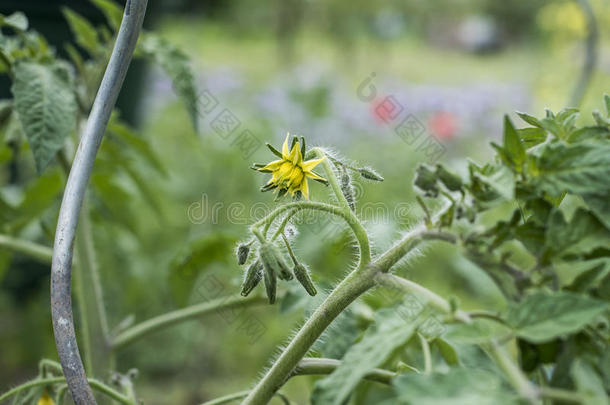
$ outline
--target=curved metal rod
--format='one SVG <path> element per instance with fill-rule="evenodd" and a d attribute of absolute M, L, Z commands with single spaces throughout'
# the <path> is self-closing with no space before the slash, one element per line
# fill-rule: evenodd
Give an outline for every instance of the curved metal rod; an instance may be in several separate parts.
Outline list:
<path fill-rule="evenodd" d="M 76 405 L 87 405 L 96 404 L 91 388 L 88 383 L 78 348 L 74 328 L 71 298 L 71 273 L 74 239 L 80 211 L 96 154 L 126 74 L 142 24 L 148 0 L 127 0 L 122 21 L 111 56 L 91 111 L 68 178 L 61 205 L 55 237 L 52 263 L 51 286 L 51 304 L 53 324 L 56 346 L 66 381 Z"/>

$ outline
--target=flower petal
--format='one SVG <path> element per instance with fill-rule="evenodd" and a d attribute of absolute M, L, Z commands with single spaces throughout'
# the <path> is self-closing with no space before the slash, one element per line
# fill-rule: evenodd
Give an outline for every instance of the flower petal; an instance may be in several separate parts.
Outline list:
<path fill-rule="evenodd" d="M 282 152 L 283 158 L 288 160 L 289 152 L 289 139 L 290 135 L 288 132 L 285 140 L 282 146 Z"/>
<path fill-rule="evenodd" d="M 304 178 L 300 190 L 306 200 L 309 200 L 309 193 L 308 182 L 306 178 Z"/>
<path fill-rule="evenodd" d="M 309 172 L 319 164 L 326 158 L 324 157 L 323 157 L 319 159 L 308 160 L 310 161 L 303 162 L 301 166 L 302 166 L 304 172 Z"/>
<path fill-rule="evenodd" d="M 305 173 L 304 171 L 305 176 L 311 178 L 315 180 L 318 180 L 326 182 L 327 180 L 314 172 L 310 171 L 306 171 Z"/>
<path fill-rule="evenodd" d="M 262 167 L 257 169 L 258 170 L 263 172 L 274 171 L 278 169 L 281 165 L 283 162 L 283 160 L 278 160 L 271 162 L 266 165 Z"/>

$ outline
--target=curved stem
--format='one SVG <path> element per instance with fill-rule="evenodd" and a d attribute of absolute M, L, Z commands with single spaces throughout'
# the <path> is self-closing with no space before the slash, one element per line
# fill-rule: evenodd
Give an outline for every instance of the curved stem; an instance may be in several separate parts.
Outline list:
<path fill-rule="evenodd" d="M 0 403 L 17 394 L 35 387 L 48 386 L 66 382 L 66 377 L 54 377 L 52 378 L 46 378 L 33 380 L 20 385 L 12 389 L 0 396 Z M 125 405 L 136 405 L 136 402 L 105 384 L 95 379 L 88 379 L 88 383 L 96 390 L 121 403 Z"/>
<path fill-rule="evenodd" d="M 375 260 L 375 266 L 382 272 L 388 272 L 394 264 L 398 262 L 402 258 L 410 251 L 422 242 L 428 240 L 439 240 L 455 244 L 457 241 L 457 237 L 451 234 L 438 231 L 428 231 L 425 227 L 421 226 L 414 229 L 403 237 L 402 239 L 391 248 Z"/>
<path fill-rule="evenodd" d="M 495 342 L 491 342 L 489 345 L 485 345 L 485 348 L 488 354 L 505 374 L 511 384 L 516 390 L 522 398 L 531 404 L 536 404 L 537 402 L 538 394 L 537 389 L 530 381 L 520 368 L 516 365 L 502 346 Z"/>
<path fill-rule="evenodd" d="M 322 375 L 331 374 L 336 368 L 340 366 L 342 362 L 339 360 L 327 358 L 303 358 L 290 376 L 315 375 Z M 370 381 L 377 382 L 382 384 L 391 385 L 392 380 L 397 374 L 391 371 L 377 368 L 374 368 L 367 373 L 363 378 Z"/>
<path fill-rule="evenodd" d="M 341 360 L 326 358 L 303 358 L 288 377 L 288 379 L 296 376 L 323 375 L 331 374 L 335 369 L 341 365 Z M 363 379 L 387 385 L 391 385 L 392 380 L 397 374 L 392 371 L 376 368 L 366 374 Z M 231 394 L 206 402 L 201 405 L 218 405 L 228 403 L 246 397 L 251 391 L 243 391 Z"/>
<path fill-rule="evenodd" d="M 142 24 L 148 0 L 127 0 L 120 28 L 112 53 L 78 148 L 68 179 L 60 209 L 55 237 L 51 279 L 51 300 L 53 324 L 56 345 L 64 374 L 73 399 L 76 405 L 84 405 L 97 404 L 91 389 L 88 383 L 78 348 L 74 327 L 71 297 L 71 273 L 74 237 L 83 200 L 97 151 L 127 71 Z"/>
<path fill-rule="evenodd" d="M 208 401 L 200 405 L 220 405 L 232 402 L 237 400 L 242 399 L 248 395 L 250 391 L 246 390 L 235 393 L 231 394 Z M 281 398 L 285 405 L 290 403 L 286 397 L 282 394 L 278 392 L 275 395 Z"/>
<path fill-rule="evenodd" d="M 577 392 L 570 391 L 551 387 L 540 387 L 539 390 L 540 396 L 550 399 L 575 403 L 586 404 L 587 402 L 587 398 L 584 398 L 583 395 Z"/>
<path fill-rule="evenodd" d="M 583 64 L 579 78 L 575 85 L 570 98 L 569 107 L 579 107 L 590 83 L 597 60 L 597 50 L 599 39 L 599 35 L 597 23 L 594 11 L 589 0 L 577 0 L 578 3 L 585 17 L 588 31 L 585 46 L 585 60 Z"/>
<path fill-rule="evenodd" d="M 371 260 L 370 241 L 369 243 L 368 235 L 358 218 L 352 210 L 342 191 L 337 178 L 332 168 L 328 158 L 326 158 L 321 163 L 327 177 L 327 179 L 338 201 L 340 206 L 344 212 L 348 223 L 354 232 L 360 248 L 360 263 L 359 267 L 365 267 Z M 327 157 L 324 151 L 320 148 L 313 148 L 319 158 Z"/>
<path fill-rule="evenodd" d="M 25 240 L 16 238 L 6 235 L 0 235 L 0 248 L 3 248 L 29 256 L 45 264 L 51 264 L 53 251 L 51 248 Z"/>
<path fill-rule="evenodd" d="M 430 346 L 425 336 L 424 337 L 421 333 L 417 333 L 418 338 L 421 346 L 424 358 L 424 374 L 429 375 L 432 371 L 432 362 Z"/>
<path fill-rule="evenodd" d="M 425 300 L 425 302 L 433 308 L 439 311 L 453 316 L 458 320 L 462 322 L 469 323 L 471 320 L 466 312 L 458 310 L 453 313 L 450 303 L 439 295 L 416 283 L 398 276 L 392 274 L 382 273 L 378 273 L 375 277 L 375 279 L 378 284 L 388 288 L 397 289 L 407 293 L 411 293 L 416 295 Z"/>
<path fill-rule="evenodd" d="M 283 352 L 259 382 L 242 403 L 244 405 L 258 405 L 267 404 L 273 396 L 291 374 L 300 361 L 319 337 L 330 324 L 343 310 L 363 293 L 374 285 L 369 273 L 361 271 L 354 271 L 347 276 L 331 293 L 309 318 L 291 341 Z"/>
<path fill-rule="evenodd" d="M 131 343 L 136 340 L 156 331 L 184 321 L 190 320 L 219 310 L 267 303 L 266 297 L 254 296 L 244 298 L 240 296 L 229 296 L 194 305 L 174 311 L 155 317 L 133 326 L 121 332 L 112 340 L 111 345 L 112 349 L 119 349 Z"/>
<path fill-rule="evenodd" d="M 298 209 L 294 209 L 290 211 L 289 211 L 281 222 L 273 236 L 272 235 L 271 241 L 274 241 L 283 231 L 288 223 L 288 222 L 298 211 Z"/>

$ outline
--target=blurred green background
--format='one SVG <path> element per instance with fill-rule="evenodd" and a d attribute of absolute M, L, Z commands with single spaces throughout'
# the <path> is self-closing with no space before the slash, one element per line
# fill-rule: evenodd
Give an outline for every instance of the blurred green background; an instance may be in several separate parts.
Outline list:
<path fill-rule="evenodd" d="M 106 191 L 89 197 L 94 211 L 94 238 L 111 326 L 132 315 L 139 321 L 184 305 L 209 300 L 211 279 L 223 294 L 237 293 L 241 272 L 232 254 L 235 243 L 246 236 L 247 224 L 274 205 L 272 195 L 258 192 L 266 177 L 248 169 L 252 162 L 262 163 L 273 159 L 263 142 L 279 146 L 287 132 L 306 136 L 309 145 L 325 145 L 356 161 L 374 167 L 386 178 L 383 183 L 358 183 L 358 202 L 379 251 L 385 247 L 420 216 L 411 188 L 413 169 L 420 162 L 443 162 L 457 170 L 464 170 L 466 156 L 480 162 L 492 157 L 489 142 L 500 138 L 502 115 L 522 109 L 540 117 L 546 106 L 556 111 L 567 104 L 583 63 L 587 23 L 577 1 L 516 0 L 504 3 L 492 0 L 434 1 L 291 0 L 167 1 L 149 0 L 153 8 L 147 24 L 189 54 L 201 96 L 200 134 L 195 133 L 167 78 L 155 69 L 142 66 L 129 79 L 119 107 L 157 155 L 164 170 L 152 170 L 140 156 L 130 162 L 141 174 L 141 185 L 121 175 L 106 183 L 109 168 L 98 162 L 92 181 Z M 303 312 L 278 305 L 252 308 L 232 322 L 216 313 L 153 335 L 119 352 L 117 370 L 140 369 L 137 391 L 147 404 L 192 404 L 249 387 L 303 319 Z M 56 358 L 49 307 L 49 268 L 25 257 L 0 251 L 0 392 L 34 374 L 40 357 Z M 0 169 L 3 199 L 30 203 L 19 234 L 50 246 L 62 189 L 59 167 L 52 166 L 38 179 L 30 155 Z M 401 272 L 442 294 L 458 296 L 464 306 L 502 307 L 499 296 L 484 274 L 450 248 L 434 246 L 404 266 Z M 297 254 L 311 266 L 315 281 L 327 290 L 355 263 L 350 242 L 342 228 L 320 221 L 299 227 Z M 591 0 L 600 30 L 597 66 L 582 105 L 584 118 L 599 105 L 601 93 L 610 91 L 610 2 Z M 1 12 L 25 10 L 34 28 L 42 31 L 67 30 L 65 23 L 52 17 L 54 3 L 22 1 Z M 214 118 L 226 108 L 241 123 L 233 134 L 220 134 L 214 130 Z M 285 389 L 297 403 L 306 403 L 311 377 L 290 380 Z M 408 116 L 422 129 L 419 143 L 402 139 L 394 128 Z M 254 319 L 264 328 L 261 338 L 255 341 L 239 328 L 242 317 Z M 313 200 L 324 200 L 329 192 L 317 183 L 310 188 Z M 189 257 L 193 247 L 206 249 L 203 257 Z M 373 307 L 380 301 L 373 293 L 363 299 Z M 240 134 L 246 129 L 252 144 L 244 144 Z M 436 153 L 420 145 L 432 139 Z M 390 95 L 394 110 L 384 108 Z"/>

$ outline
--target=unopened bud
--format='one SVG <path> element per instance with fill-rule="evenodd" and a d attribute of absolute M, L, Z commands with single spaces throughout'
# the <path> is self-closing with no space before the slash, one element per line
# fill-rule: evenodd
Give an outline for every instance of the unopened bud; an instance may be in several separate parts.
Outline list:
<path fill-rule="evenodd" d="M 309 295 L 314 296 L 318 293 L 313 282 L 309 274 L 308 269 L 304 265 L 300 264 L 295 264 L 293 271 L 296 278 L 299 282 L 305 289 Z"/>
<path fill-rule="evenodd" d="M 351 210 L 355 212 L 355 205 L 354 190 L 352 185 L 351 178 L 347 170 L 344 170 L 341 179 L 341 189 L 344 196 Z"/>
<path fill-rule="evenodd" d="M 278 277 L 282 280 L 288 281 L 293 279 L 293 275 L 292 273 L 279 253 L 280 252 L 276 252 L 279 254 L 276 256 L 279 270 Z"/>
<path fill-rule="evenodd" d="M 252 290 L 257 286 L 263 277 L 263 266 L 260 261 L 256 261 L 256 262 L 250 265 L 247 270 L 242 285 L 241 295 L 245 297 L 249 295 Z"/>
<path fill-rule="evenodd" d="M 270 304 L 274 303 L 276 298 L 277 280 L 277 274 L 276 270 L 278 266 L 277 260 L 274 253 L 273 245 L 264 242 L 259 249 L 260 258 L 263 265 L 263 279 L 268 299 Z"/>
<path fill-rule="evenodd" d="M 376 171 L 373 168 L 369 167 L 362 167 L 364 168 L 359 168 L 358 170 L 361 176 L 366 179 L 376 181 L 384 181 L 384 178 Z"/>
<path fill-rule="evenodd" d="M 248 244 L 243 243 L 238 245 L 236 253 L 238 264 L 241 265 L 245 264 L 248 258 L 249 253 L 250 249 L 250 245 Z"/>
<path fill-rule="evenodd" d="M 449 171 L 443 166 L 439 164 L 436 168 L 436 173 L 441 182 L 446 186 L 448 190 L 453 191 L 458 191 L 462 189 L 462 179 L 457 175 Z"/>

